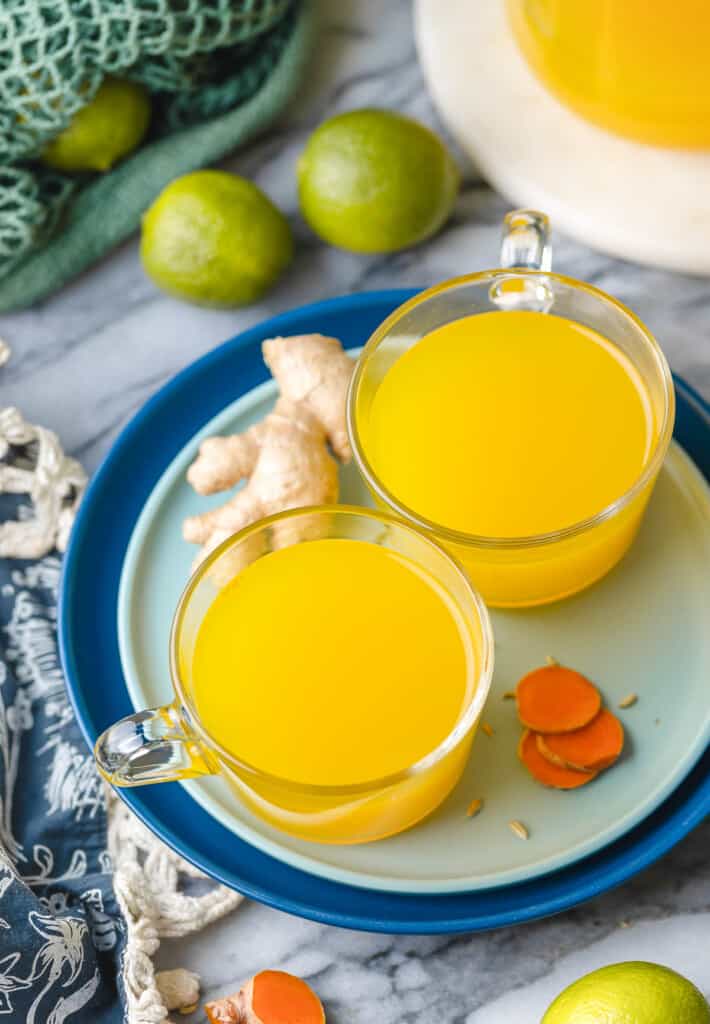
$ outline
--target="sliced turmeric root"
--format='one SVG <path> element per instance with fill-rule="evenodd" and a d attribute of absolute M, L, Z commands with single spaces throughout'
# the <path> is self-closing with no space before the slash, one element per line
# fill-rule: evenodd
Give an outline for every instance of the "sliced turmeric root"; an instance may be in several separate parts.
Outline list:
<path fill-rule="evenodd" d="M 536 742 L 539 752 L 553 764 L 581 771 L 598 771 L 609 767 L 614 763 L 622 752 L 624 741 L 624 730 L 618 718 L 609 710 L 602 708 L 593 720 L 582 728 L 563 734 L 538 734 Z"/>
<path fill-rule="evenodd" d="M 569 790 L 581 787 L 596 777 L 597 771 L 580 771 L 562 767 L 547 760 L 540 752 L 537 745 L 537 734 L 527 728 L 521 738 L 518 748 L 518 756 L 533 777 L 539 782 L 546 786 L 563 790 Z"/>
<path fill-rule="evenodd" d="M 601 697 L 596 687 L 585 677 L 574 670 L 561 665 L 554 664 L 538 668 L 525 675 L 517 684 L 516 691 L 518 714 L 523 725 L 533 731 L 548 734 L 564 733 L 584 727 L 595 718 L 601 707 Z"/>
<path fill-rule="evenodd" d="M 306 982 L 299 978 L 282 971 L 265 970 L 252 977 L 236 994 L 206 1004 L 205 1008 L 208 1021 L 212 1024 L 241 1024 L 245 1021 L 255 1024 L 325 1024 L 325 1014 L 319 999 Z"/>

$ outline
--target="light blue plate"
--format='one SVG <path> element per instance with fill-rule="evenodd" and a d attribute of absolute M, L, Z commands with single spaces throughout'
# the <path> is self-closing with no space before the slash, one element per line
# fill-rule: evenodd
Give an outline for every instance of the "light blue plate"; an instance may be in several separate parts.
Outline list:
<path fill-rule="evenodd" d="M 470 764 L 457 790 L 434 816 L 403 835 L 365 846 L 335 847 L 306 843 L 277 832 L 245 809 L 231 789 L 217 777 L 183 783 L 194 800 L 233 833 L 272 857 L 322 878 L 383 891 L 429 894 L 481 890 L 530 880 L 575 862 L 614 841 L 651 813 L 672 792 L 703 753 L 710 738 L 710 573 L 710 489 L 683 450 L 673 443 L 638 540 L 622 564 L 602 582 L 577 597 L 540 610 L 492 612 L 496 643 L 496 673 L 484 717 L 496 731 L 491 739 L 479 732 Z M 242 431 L 271 408 L 276 390 L 270 381 L 251 390 L 206 424 L 168 466 L 148 499 L 132 534 L 121 576 L 118 611 L 121 660 L 129 694 L 136 709 L 171 700 L 167 647 L 171 617 L 196 552 L 181 540 L 182 519 L 225 499 L 197 497 L 185 481 L 185 472 L 204 435 Z M 584 789 L 567 794 L 538 786 L 520 765 L 515 754 L 520 731 L 513 702 L 501 698 L 517 679 L 550 654 L 595 679 L 612 709 L 631 691 L 640 695 L 637 705 L 620 712 L 628 736 L 623 760 Z M 353 466 L 342 473 L 341 497 L 350 503 L 367 503 L 367 494 Z M 485 811 L 474 820 L 466 818 L 466 805 L 477 795 L 485 798 Z M 522 843 L 507 827 L 511 818 L 525 822 L 531 839 Z"/>

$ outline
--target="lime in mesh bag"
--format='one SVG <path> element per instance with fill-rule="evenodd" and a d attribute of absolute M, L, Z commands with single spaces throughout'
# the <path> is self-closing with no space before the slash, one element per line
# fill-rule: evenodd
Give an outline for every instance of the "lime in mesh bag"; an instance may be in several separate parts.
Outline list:
<path fill-rule="evenodd" d="M 134 231 L 154 197 L 175 177 L 215 161 L 265 127 L 289 99 L 306 64 L 314 29 L 311 0 L 0 0 L 0 312 L 22 307 L 48 295 Z M 36 158 L 48 142 L 66 128 L 75 113 L 92 99 L 107 74 L 139 81 L 150 91 L 153 111 L 150 133 L 141 148 L 103 176 L 64 176 L 41 165 Z"/>

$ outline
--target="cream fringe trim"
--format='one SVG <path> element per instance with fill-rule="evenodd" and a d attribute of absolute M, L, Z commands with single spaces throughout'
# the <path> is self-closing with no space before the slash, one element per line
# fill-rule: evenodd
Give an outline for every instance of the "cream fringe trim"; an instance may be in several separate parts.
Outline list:
<path fill-rule="evenodd" d="M 115 795 L 111 794 L 109 802 L 109 848 L 114 868 L 114 891 L 127 925 L 127 939 L 122 968 L 123 982 L 127 1003 L 129 1024 L 160 1024 L 166 1020 L 169 1009 L 190 1009 L 198 1002 L 199 982 L 197 975 L 182 969 L 155 974 L 152 959 L 163 937 L 182 937 L 200 930 L 235 908 L 244 899 L 240 894 L 219 885 L 203 895 L 195 897 L 180 893 L 180 875 L 204 879 L 203 874 L 153 836 Z"/>
<path fill-rule="evenodd" d="M 200 930 L 235 908 L 244 897 L 222 886 L 215 886 L 202 896 L 189 896 L 180 891 L 181 877 L 204 878 L 203 874 L 153 836 L 111 791 L 108 798 L 108 845 L 114 868 L 113 884 L 117 902 L 125 919 L 127 935 L 122 965 L 122 980 L 127 1003 L 127 1024 L 167 1024 L 168 1011 L 193 1009 L 199 998 L 199 976 L 182 968 L 156 973 L 152 961 L 163 937 L 183 937 Z M 54 432 L 27 423 L 14 407 L 0 407 L 0 460 L 13 448 L 23 449 L 13 463 L 0 463 L 0 492 L 28 494 L 35 514 L 0 524 L 0 557 L 39 559 L 54 548 L 64 552 L 74 516 L 87 482 L 84 470 L 76 460 L 65 456 Z M 8 360 L 11 351 L 0 338 L 0 367 Z"/>

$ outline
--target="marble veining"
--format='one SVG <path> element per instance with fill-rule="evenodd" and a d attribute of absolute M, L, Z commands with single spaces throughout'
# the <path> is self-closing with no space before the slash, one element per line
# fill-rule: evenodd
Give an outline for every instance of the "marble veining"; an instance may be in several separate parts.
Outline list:
<path fill-rule="evenodd" d="M 0 333 L 13 347 L 13 359 L 0 374 L 0 404 L 17 404 L 27 418 L 57 430 L 67 449 L 93 471 L 122 426 L 154 390 L 186 364 L 221 341 L 264 318 L 306 302 L 367 289 L 425 284 L 496 263 L 501 219 L 507 206 L 460 155 L 464 183 L 453 219 L 440 236 L 411 252 L 385 257 L 364 257 L 330 249 L 312 236 L 298 217 L 294 166 L 308 133 L 325 116 L 358 106 L 385 106 L 409 113 L 442 131 L 417 65 L 409 0 L 341 0 L 337 4 L 322 0 L 322 40 L 305 88 L 275 131 L 225 164 L 259 183 L 289 215 L 298 239 L 296 263 L 277 288 L 255 307 L 235 311 L 213 311 L 184 305 L 158 292 L 141 272 L 135 238 L 57 296 L 27 311 L 0 318 Z M 261 967 L 278 966 L 309 977 L 323 997 L 331 1024 L 498 1024 L 535 1024 L 552 996 L 572 978 L 607 961 L 637 958 L 656 959 L 685 971 L 710 995 L 710 960 L 706 955 L 710 933 L 710 823 L 705 823 L 660 862 L 623 887 L 553 919 L 481 935 L 454 937 L 396 937 L 355 933 L 306 922 L 251 903 L 192 939 L 163 943 L 161 965 L 183 964 L 201 972 L 206 998 L 225 993 Z M 710 287 L 707 280 L 633 266 L 555 235 L 553 265 L 569 274 L 590 281 L 630 304 L 656 333 L 674 369 L 710 398 Z M 200 1011 L 184 1019 L 190 1024 L 206 1019 Z"/>
<path fill-rule="evenodd" d="M 267 963 L 306 976 L 322 996 L 330 1024 L 464 1024 L 538 1024 L 545 1007 L 558 992 L 578 976 L 601 965 L 630 958 L 660 961 L 685 973 L 710 995 L 710 964 L 706 955 L 710 930 L 710 864 L 707 857 L 710 823 L 706 823 L 665 858 L 624 886 L 567 913 L 546 920 L 479 935 L 421 937 L 376 935 L 349 932 L 307 922 L 250 903 L 188 942 L 166 943 L 160 953 L 161 964 L 172 964 L 189 953 L 191 966 L 202 974 L 207 996 L 225 992 Z M 202 1024 L 205 1016 L 198 1012 L 186 1020 Z"/>

